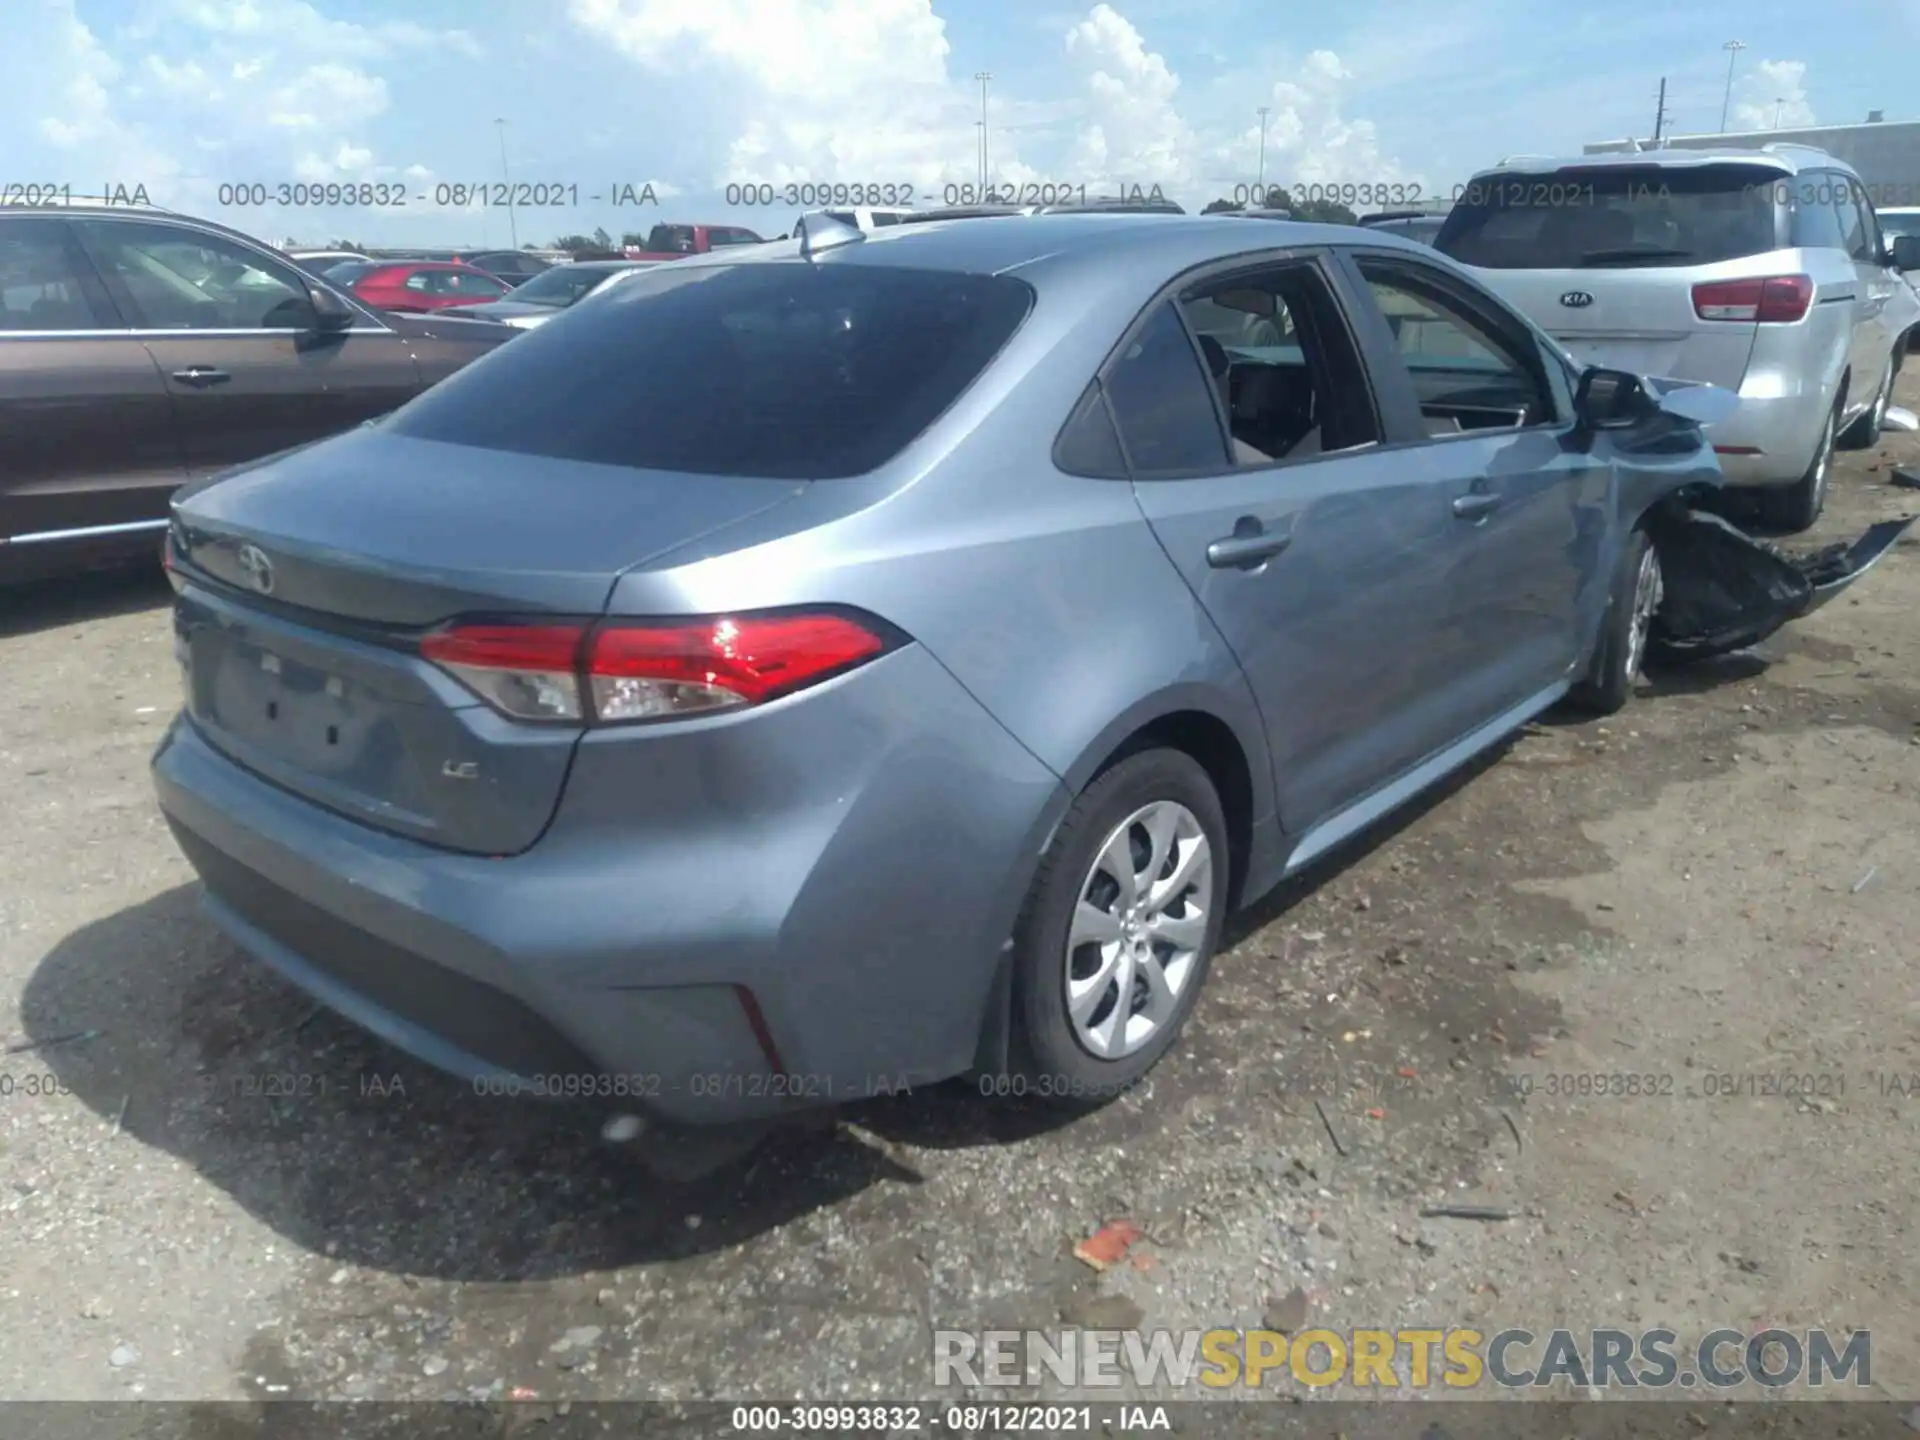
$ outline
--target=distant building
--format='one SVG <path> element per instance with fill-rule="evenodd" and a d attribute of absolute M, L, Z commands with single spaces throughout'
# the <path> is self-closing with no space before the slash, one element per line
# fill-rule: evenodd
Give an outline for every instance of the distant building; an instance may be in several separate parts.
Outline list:
<path fill-rule="evenodd" d="M 1738 148 L 1757 149 L 1775 143 L 1813 146 L 1850 165 L 1858 173 L 1876 207 L 1920 206 L 1920 121 L 1883 121 L 1880 111 L 1872 111 L 1866 123 L 1728 133 L 1667 136 L 1660 142 L 1662 147 L 1686 149 Z M 1650 141 L 1625 139 L 1586 144 L 1584 154 L 1613 154 L 1653 148 Z"/>

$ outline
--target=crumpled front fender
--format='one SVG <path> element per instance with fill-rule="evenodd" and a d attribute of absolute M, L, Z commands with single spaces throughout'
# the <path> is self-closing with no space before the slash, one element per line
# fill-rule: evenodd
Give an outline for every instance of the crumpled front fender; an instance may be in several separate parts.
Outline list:
<path fill-rule="evenodd" d="M 1748 535 L 1721 517 L 1676 503 L 1656 507 L 1646 520 L 1659 559 L 1665 594 L 1648 636 L 1650 654 L 1666 661 L 1694 660 L 1745 649 L 1765 639 L 1786 624 L 1819 608 L 1851 585 L 1900 539 L 1917 517 L 1876 523 L 1851 542 L 1838 542 L 1801 557 Z"/>

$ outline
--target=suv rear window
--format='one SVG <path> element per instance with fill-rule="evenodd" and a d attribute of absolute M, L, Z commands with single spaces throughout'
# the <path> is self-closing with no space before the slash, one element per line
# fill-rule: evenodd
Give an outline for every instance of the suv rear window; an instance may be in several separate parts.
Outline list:
<path fill-rule="evenodd" d="M 1692 266 L 1759 254 L 1779 248 L 1775 205 L 1777 189 L 1788 176 L 1772 167 L 1729 164 L 1692 166 L 1570 167 L 1554 172 L 1487 175 L 1470 183 L 1433 242 L 1436 249 L 1466 265 L 1497 269 L 1569 269 L 1632 266 Z"/>
<path fill-rule="evenodd" d="M 850 264 L 775 264 L 678 265 L 636 274 L 559 326 L 533 330 L 430 389 L 387 422 L 401 435 L 545 457 L 692 473 L 823 479 L 862 474 L 888 461 L 943 413 L 985 368 L 1029 314 L 1034 292 L 1022 281 L 1009 277 Z"/>

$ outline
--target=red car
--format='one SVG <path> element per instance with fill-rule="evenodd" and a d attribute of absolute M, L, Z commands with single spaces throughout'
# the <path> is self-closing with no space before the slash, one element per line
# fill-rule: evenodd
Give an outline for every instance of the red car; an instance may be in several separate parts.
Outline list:
<path fill-rule="evenodd" d="M 326 279 L 346 286 L 367 305 L 389 311 L 423 313 L 491 302 L 511 294 L 511 287 L 482 270 L 459 262 L 402 260 L 398 261 L 350 261 L 326 271 Z"/>

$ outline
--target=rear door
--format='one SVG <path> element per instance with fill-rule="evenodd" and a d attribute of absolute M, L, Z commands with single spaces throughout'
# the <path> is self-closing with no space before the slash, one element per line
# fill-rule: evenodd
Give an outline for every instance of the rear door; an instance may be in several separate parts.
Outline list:
<path fill-rule="evenodd" d="M 1376 371 L 1390 434 L 1404 442 L 1395 454 L 1443 490 L 1448 514 L 1443 608 L 1449 632 L 1414 660 L 1428 693 L 1447 696 L 1449 722 L 1456 736 L 1522 707 L 1538 708 L 1567 678 L 1597 620 L 1609 520 L 1610 470 L 1589 446 L 1569 444 L 1572 398 L 1564 367 L 1546 357 L 1525 324 L 1460 278 L 1404 252 L 1359 250 L 1346 255 L 1356 284 L 1372 301 L 1366 319 L 1381 351 Z"/>
<path fill-rule="evenodd" d="M 297 268 L 216 232 L 149 218 L 97 218 L 74 221 L 74 228 L 119 306 L 131 319 L 170 392 L 188 472 L 196 477 L 340 431 L 397 407 L 421 388 L 416 366 L 403 339 L 365 314 L 344 332 L 317 332 L 305 277 Z"/>
<path fill-rule="evenodd" d="M 1753 346 L 1757 325 L 1700 318 L 1692 301 L 1694 285 L 1774 274 L 1769 255 L 1785 247 L 1783 193 L 1787 175 L 1775 166 L 1755 162 L 1646 166 L 1595 165 L 1483 177 L 1471 183 L 1434 241 L 1435 248 L 1479 272 L 1478 279 L 1561 343 L 1581 362 L 1646 374 L 1687 378 L 1739 390 Z"/>
<path fill-rule="evenodd" d="M 1381 447 L 1372 391 L 1321 260 L 1301 258 L 1193 284 L 1155 309 L 1110 363 L 1103 380 L 1143 510 L 1161 543 L 1239 660 L 1263 714 L 1283 822 L 1296 837 L 1367 794 L 1444 742 L 1452 722 L 1447 702 L 1426 688 L 1426 655 L 1457 631 L 1448 580 L 1454 527 L 1442 489 L 1418 466 Z M 1251 301 L 1262 292 L 1278 298 L 1269 315 Z"/>
<path fill-rule="evenodd" d="M 51 216 L 0 217 L 0 542 L 43 545 L 88 538 L 77 532 L 139 525 L 157 532 L 164 526 L 168 497 L 187 478 L 168 391 L 150 354 L 116 311 L 63 219 Z"/>

